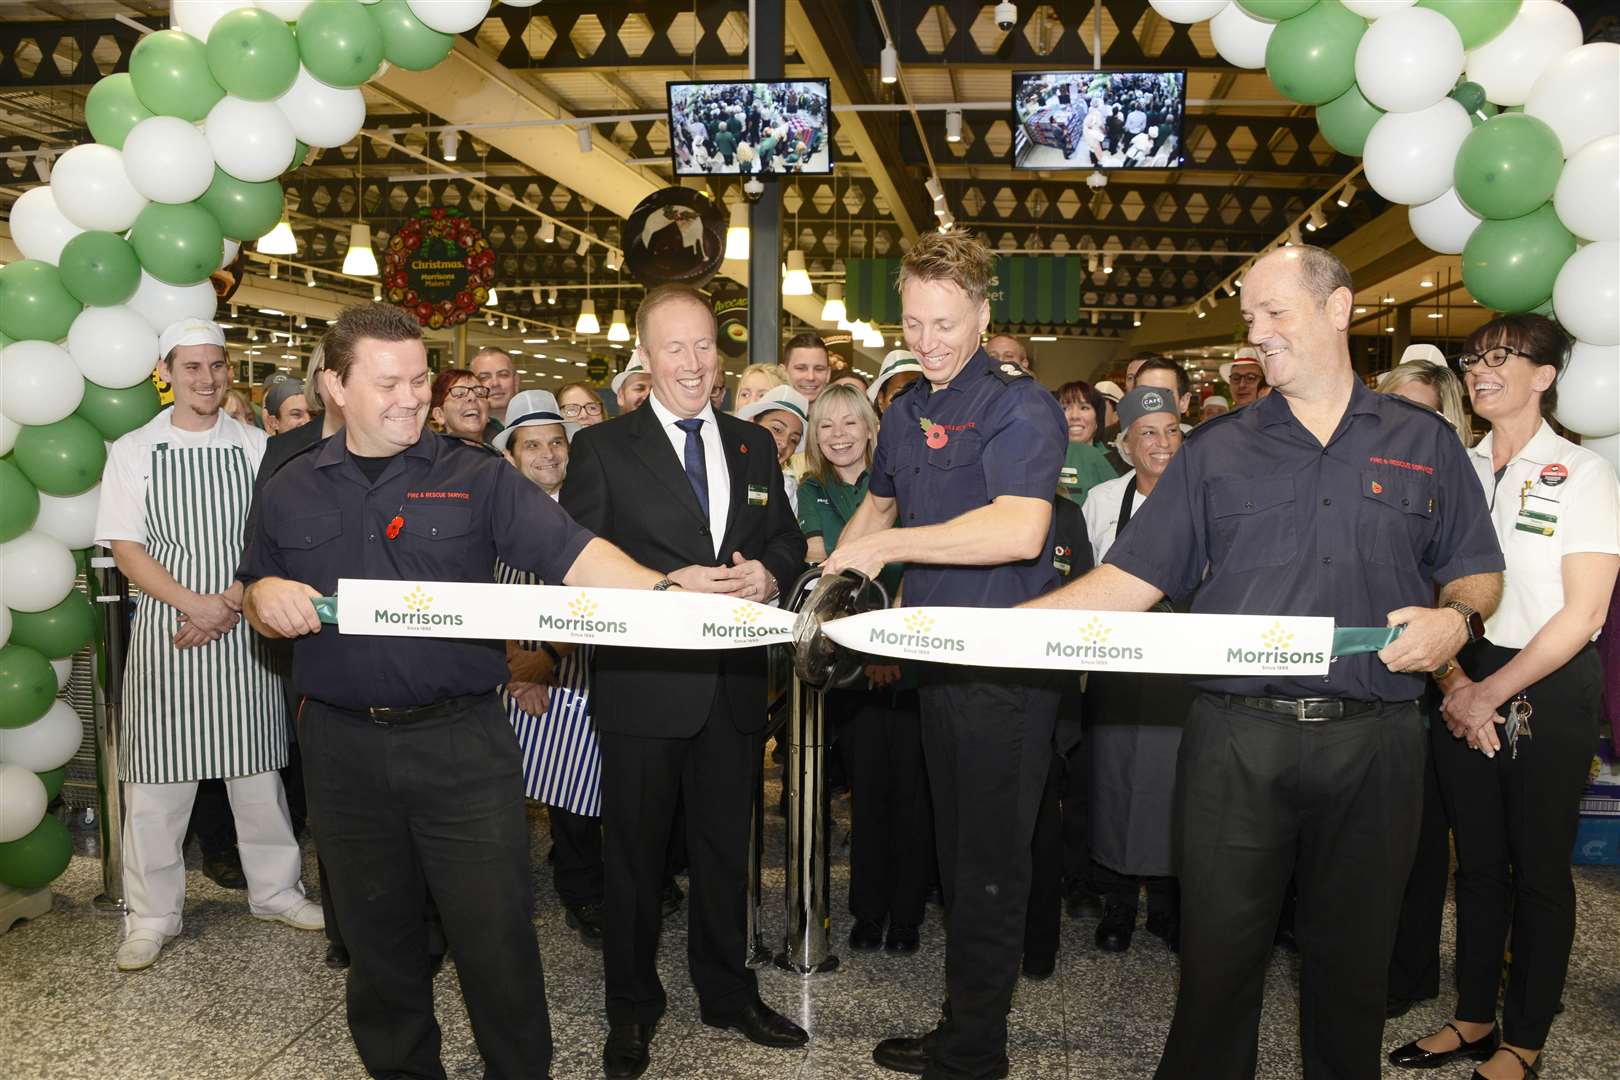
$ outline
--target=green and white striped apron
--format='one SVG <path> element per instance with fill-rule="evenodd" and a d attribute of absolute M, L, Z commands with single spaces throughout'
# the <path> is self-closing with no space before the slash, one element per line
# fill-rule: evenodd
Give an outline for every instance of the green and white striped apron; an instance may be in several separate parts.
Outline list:
<path fill-rule="evenodd" d="M 268 644 L 243 620 L 220 640 L 191 649 L 177 650 L 170 639 L 180 628 L 179 611 L 143 593 L 137 603 L 125 672 L 120 779 L 139 783 L 166 783 L 252 775 L 285 766 L 288 754 L 284 700 Z M 146 550 L 180 585 L 204 594 L 224 592 L 232 583 L 243 549 L 243 533 L 253 487 L 254 470 L 242 446 L 214 445 L 192 448 L 155 444 L 145 502 Z"/>

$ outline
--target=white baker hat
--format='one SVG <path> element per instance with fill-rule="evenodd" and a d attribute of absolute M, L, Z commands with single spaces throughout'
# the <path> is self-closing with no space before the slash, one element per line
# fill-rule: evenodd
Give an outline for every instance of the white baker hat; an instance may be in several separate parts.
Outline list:
<path fill-rule="evenodd" d="M 223 349 L 225 345 L 224 332 L 215 321 L 192 317 L 188 317 L 170 324 L 159 336 L 159 357 L 167 357 L 175 347 L 191 345 L 214 345 Z"/>

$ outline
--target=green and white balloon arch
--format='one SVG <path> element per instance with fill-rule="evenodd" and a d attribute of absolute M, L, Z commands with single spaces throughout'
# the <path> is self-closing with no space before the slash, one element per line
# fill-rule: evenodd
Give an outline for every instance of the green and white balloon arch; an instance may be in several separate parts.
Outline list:
<path fill-rule="evenodd" d="M 56 161 L 49 184 L 25 192 L 11 211 L 11 234 L 25 259 L 0 268 L 0 882 L 21 889 L 45 885 L 64 869 L 71 851 L 66 830 L 44 810 L 79 742 L 80 721 L 58 697 L 68 658 L 94 636 L 95 614 L 74 586 L 76 559 L 91 543 L 106 444 L 155 416 L 159 400 L 149 380 L 163 327 L 184 316 L 213 317 L 216 304 L 208 274 L 281 220 L 281 175 L 303 161 L 309 149 L 343 146 L 360 131 L 366 112 L 360 86 L 389 64 L 412 70 L 430 69 L 489 14 L 490 0 L 181 0 L 172 7 L 173 28 L 145 36 L 131 54 L 129 71 L 99 80 L 85 102 L 92 142 L 70 149 Z M 1231 65 L 1264 70 L 1284 97 L 1315 108 L 1322 134 L 1337 150 L 1363 158 L 1367 183 L 1388 201 L 1408 204 L 1413 234 L 1437 252 L 1462 255 L 1464 284 L 1482 304 L 1501 311 L 1551 311 L 1578 342 L 1562 380 L 1558 419 L 1620 468 L 1620 44 L 1582 44 L 1579 22 L 1558 0 L 1148 0 L 1157 13 L 1178 24 L 1208 21 L 1215 48 Z M 539 0 L 502 0 L 526 8 Z"/>

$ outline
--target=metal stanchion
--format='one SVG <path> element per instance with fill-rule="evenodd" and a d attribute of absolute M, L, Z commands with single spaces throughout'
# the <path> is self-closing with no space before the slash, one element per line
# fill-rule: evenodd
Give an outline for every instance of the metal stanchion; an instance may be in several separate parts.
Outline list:
<path fill-rule="evenodd" d="M 92 679 L 100 811 L 99 815 L 103 888 L 92 904 L 99 910 L 117 912 L 124 911 L 122 833 L 123 814 L 119 773 L 119 758 L 122 721 L 122 685 L 129 624 L 127 581 L 111 556 L 95 556 L 90 559 L 89 583 L 102 612 L 102 634 L 95 656 L 96 668 Z"/>
<path fill-rule="evenodd" d="M 752 795 L 746 906 L 746 967 L 757 968 L 772 962 L 773 954 L 766 941 L 763 922 L 762 849 L 765 830 L 764 815 L 764 768 L 762 759 L 758 764 Z M 777 663 L 787 659 L 786 651 L 772 645 L 770 655 L 768 720 L 763 744 L 774 735 L 779 737 L 784 720 L 783 709 L 786 703 L 787 691 L 778 689 L 779 683 L 787 681 L 791 663 Z"/>

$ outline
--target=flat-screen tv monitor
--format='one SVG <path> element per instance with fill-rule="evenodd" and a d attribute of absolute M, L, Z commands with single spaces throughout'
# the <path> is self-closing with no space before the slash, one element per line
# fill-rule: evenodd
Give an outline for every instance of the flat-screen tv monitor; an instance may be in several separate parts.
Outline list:
<path fill-rule="evenodd" d="M 1182 71 L 1140 72 L 1068 71 L 1060 72 L 1014 72 L 1012 86 L 1015 127 L 1014 162 L 1016 168 L 1033 170 L 1096 169 L 1158 169 L 1179 167 L 1185 158 L 1182 136 L 1185 111 L 1186 72 Z"/>
<path fill-rule="evenodd" d="M 831 174 L 833 166 L 829 116 L 830 96 L 828 79 L 799 79 L 795 80 L 672 82 L 668 84 L 670 151 L 677 176 Z"/>

